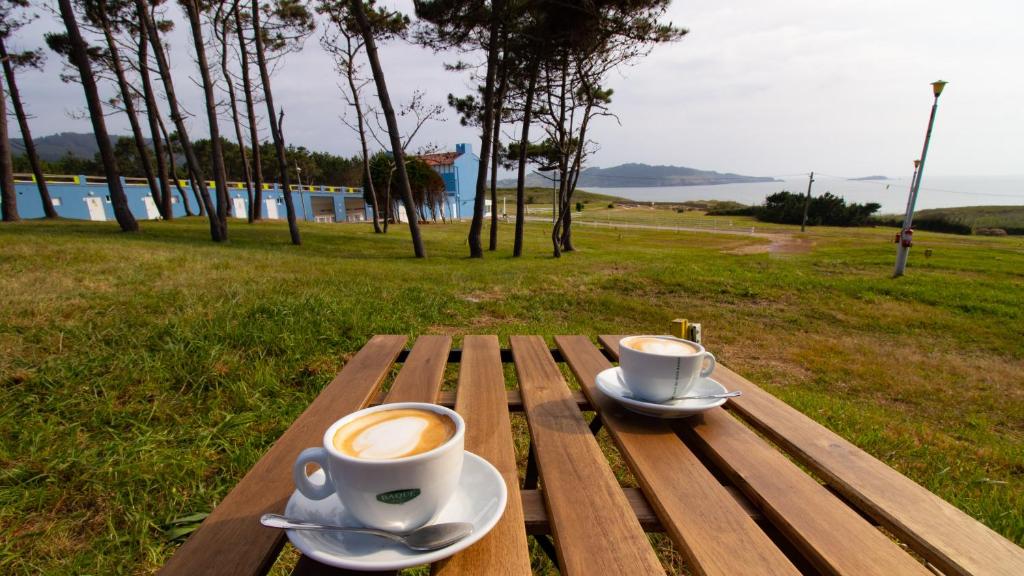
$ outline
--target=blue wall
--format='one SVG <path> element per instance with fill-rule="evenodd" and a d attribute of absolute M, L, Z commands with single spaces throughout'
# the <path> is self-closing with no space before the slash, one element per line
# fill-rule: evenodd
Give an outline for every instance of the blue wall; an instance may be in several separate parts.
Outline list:
<path fill-rule="evenodd" d="M 476 193 L 477 180 L 480 161 L 479 157 L 473 153 L 471 144 L 466 143 L 456 144 L 456 151 L 459 155 L 454 162 L 454 186 L 446 190 L 455 193 L 459 211 L 458 218 L 471 218 L 473 214 L 473 205 Z M 446 179 L 446 187 L 448 183 Z"/>
<path fill-rule="evenodd" d="M 55 177 L 47 182 L 50 195 L 59 216 L 71 219 L 92 220 L 115 220 L 108 189 L 103 178 L 76 176 L 72 177 Z M 345 222 L 350 215 L 354 219 L 372 220 L 372 211 L 368 205 L 362 210 L 362 188 L 304 186 L 301 192 L 293 191 L 293 201 L 299 220 L 315 221 L 318 216 L 332 216 L 336 222 Z M 129 207 L 136 219 L 158 219 L 158 213 L 152 201 L 148 186 L 133 179 L 122 179 L 122 185 L 128 200 Z M 23 180 L 16 182 L 19 215 L 24 219 L 41 218 L 45 215 L 35 181 Z M 263 193 L 263 217 L 268 218 L 272 215 L 265 201 L 270 200 L 277 208 L 277 219 L 286 219 L 286 213 L 282 191 L 278 185 L 265 185 Z M 241 208 L 248 212 L 247 193 L 243 184 L 228 182 L 228 194 L 232 209 Z M 174 217 L 185 217 L 184 206 L 176 188 L 171 186 Z M 185 183 L 184 187 L 194 214 L 199 212 L 191 186 Z M 350 214 L 345 205 L 345 198 L 355 205 Z M 245 214 L 232 213 L 234 217 L 244 218 Z M 211 181 L 210 190 L 212 196 L 214 189 Z M 317 213 L 316 207 L 321 207 L 321 214 Z M 89 205 L 94 207 L 91 215 Z"/>

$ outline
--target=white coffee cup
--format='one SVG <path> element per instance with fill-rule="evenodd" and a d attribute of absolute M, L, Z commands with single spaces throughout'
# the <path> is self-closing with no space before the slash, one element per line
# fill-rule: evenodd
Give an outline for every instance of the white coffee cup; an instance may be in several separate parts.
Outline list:
<path fill-rule="evenodd" d="M 293 467 L 293 475 L 296 487 L 307 499 L 320 500 L 335 494 L 354 518 L 365 526 L 395 532 L 407 532 L 429 523 L 449 501 L 457 487 L 463 465 L 465 424 L 457 412 L 438 405 L 411 402 L 386 404 L 354 412 L 331 425 L 323 435 L 323 447 L 309 448 L 300 453 Z M 335 432 L 347 423 L 372 413 L 398 409 L 411 409 L 433 411 L 449 418 L 455 423 L 455 431 L 448 440 L 436 448 L 406 457 L 383 459 L 360 458 L 342 453 L 334 445 Z M 306 473 L 306 465 L 311 462 L 318 464 L 324 471 L 326 479 L 322 484 L 313 483 Z"/>
<path fill-rule="evenodd" d="M 644 335 L 622 338 L 619 347 L 619 358 L 622 377 L 625 385 L 636 398 L 647 401 L 660 403 L 688 395 L 700 379 L 710 376 L 715 367 L 715 357 L 698 343 L 669 336 Z"/>

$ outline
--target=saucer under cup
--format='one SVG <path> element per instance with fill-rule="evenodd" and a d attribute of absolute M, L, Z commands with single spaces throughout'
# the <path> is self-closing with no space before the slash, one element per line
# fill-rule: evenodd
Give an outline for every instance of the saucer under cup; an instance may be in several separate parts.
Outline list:
<path fill-rule="evenodd" d="M 668 336 L 645 335 L 622 338 L 619 347 L 619 361 L 624 384 L 635 398 L 650 402 L 661 403 L 689 395 L 698 381 L 710 376 L 715 366 L 715 358 L 698 343 Z M 681 353 L 675 352 L 663 353 L 654 346 L 654 351 L 642 351 L 637 349 L 638 343 L 651 340 L 664 340 L 667 345 L 661 348 L 670 348 L 672 342 L 678 342 L 693 350 L 693 353 Z"/>
<path fill-rule="evenodd" d="M 676 399 L 663 403 L 654 403 L 636 399 L 623 383 L 620 367 L 613 367 L 600 372 L 596 377 L 596 386 L 601 392 L 632 412 L 646 416 L 665 419 L 686 418 L 721 406 L 727 402 L 727 398 Z M 711 396 L 724 394 L 729 391 L 718 382 L 711 378 L 700 378 L 691 390 L 693 395 Z"/>
<path fill-rule="evenodd" d="M 473 525 L 469 536 L 445 548 L 427 552 L 414 551 L 399 543 L 375 536 L 355 533 L 299 530 L 287 530 L 288 538 L 304 555 L 324 564 L 346 569 L 371 571 L 396 570 L 438 561 L 451 556 L 471 546 L 491 531 L 503 514 L 507 503 L 507 489 L 503 478 L 489 462 L 471 452 L 465 452 L 463 466 L 454 492 L 435 518 L 435 522 L 467 522 Z M 360 525 L 341 500 L 333 497 L 317 500 L 309 499 L 296 489 L 286 505 L 285 515 L 310 521 L 336 525 L 355 526 Z M 314 482 L 323 482 L 325 472 L 318 470 L 310 476 Z"/>

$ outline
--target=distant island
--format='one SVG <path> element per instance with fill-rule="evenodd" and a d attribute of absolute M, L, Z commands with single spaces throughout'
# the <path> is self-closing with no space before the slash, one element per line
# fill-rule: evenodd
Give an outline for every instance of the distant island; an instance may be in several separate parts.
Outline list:
<path fill-rule="evenodd" d="M 640 163 L 629 163 L 609 168 L 589 167 L 580 172 L 578 187 L 618 188 L 713 185 L 738 183 L 773 182 L 778 180 L 770 177 L 759 177 L 702 170 L 680 166 L 663 165 L 653 166 Z M 527 175 L 526 185 L 533 187 L 551 187 L 551 181 L 534 173 Z M 498 180 L 498 185 L 504 187 L 514 187 L 516 183 L 515 179 Z"/>
<path fill-rule="evenodd" d="M 849 181 L 869 181 L 886 180 L 890 179 L 886 176 L 882 175 L 872 175 L 868 176 L 854 178 L 848 178 Z"/>

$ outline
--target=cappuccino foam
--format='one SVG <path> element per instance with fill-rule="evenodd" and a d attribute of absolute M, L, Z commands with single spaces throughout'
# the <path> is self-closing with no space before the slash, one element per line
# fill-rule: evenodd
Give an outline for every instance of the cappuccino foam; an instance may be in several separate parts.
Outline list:
<path fill-rule="evenodd" d="M 635 350 L 646 353 L 668 356 L 690 356 L 698 353 L 699 349 L 695 346 L 686 342 L 665 338 L 647 337 L 625 339 L 621 344 Z"/>
<path fill-rule="evenodd" d="M 401 458 L 425 452 L 441 446 L 455 434 L 455 423 L 447 416 L 430 410 L 410 409 L 396 409 L 373 412 L 343 425 L 336 431 L 332 440 L 334 448 L 343 454 L 356 458 L 376 460 Z"/>

